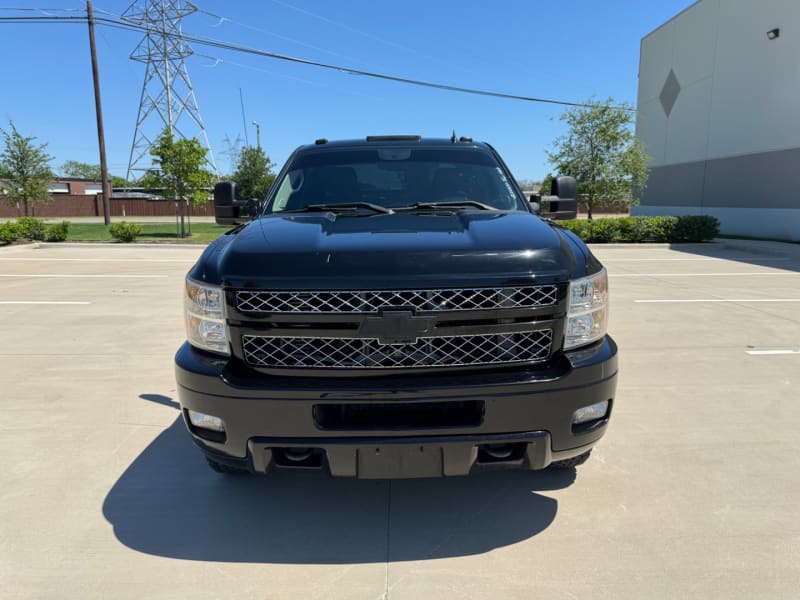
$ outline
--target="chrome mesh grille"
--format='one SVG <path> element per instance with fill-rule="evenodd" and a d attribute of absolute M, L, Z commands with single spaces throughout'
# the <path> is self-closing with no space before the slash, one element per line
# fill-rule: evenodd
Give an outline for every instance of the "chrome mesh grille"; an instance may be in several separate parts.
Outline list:
<path fill-rule="evenodd" d="M 310 291 L 306 292 L 286 291 L 240 291 L 236 293 L 236 306 L 241 313 L 376 313 L 381 309 L 389 307 L 411 307 L 419 311 L 458 311 L 509 308 L 536 308 L 556 305 L 558 301 L 558 285 L 540 285 L 536 286 L 505 288 L 463 288 L 420 290 L 376 291 Z"/>
<path fill-rule="evenodd" d="M 277 337 L 244 335 L 242 339 L 245 360 L 251 366 L 271 368 L 348 368 L 353 369 L 476 366 L 483 365 L 542 361 L 548 358 L 552 341 L 552 331 L 548 329 L 520 333 L 459 336 L 425 337 L 414 343 L 394 345 L 381 345 L 377 339 L 361 338 Z"/>

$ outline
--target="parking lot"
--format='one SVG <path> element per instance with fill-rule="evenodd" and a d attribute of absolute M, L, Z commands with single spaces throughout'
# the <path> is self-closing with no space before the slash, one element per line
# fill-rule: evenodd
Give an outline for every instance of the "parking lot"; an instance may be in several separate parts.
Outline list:
<path fill-rule="evenodd" d="M 444 480 L 364 481 L 333 479 L 319 473 L 280 473 L 268 478 L 221 476 L 209 470 L 178 419 L 172 357 L 183 338 L 181 282 L 201 247 L 100 245 L 35 245 L 0 248 L 0 405 L 4 410 L 0 426 L 0 595 L 4 598 L 234 598 L 238 599 L 601 598 L 797 598 L 800 581 L 800 315 L 800 245 L 724 241 L 706 245 L 593 247 L 610 272 L 612 303 L 611 333 L 620 346 L 620 382 L 611 427 L 587 463 L 576 470 L 492 473 Z"/>

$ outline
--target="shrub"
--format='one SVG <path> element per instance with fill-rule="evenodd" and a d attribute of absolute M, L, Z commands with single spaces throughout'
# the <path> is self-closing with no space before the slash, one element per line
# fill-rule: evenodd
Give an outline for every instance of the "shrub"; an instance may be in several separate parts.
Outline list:
<path fill-rule="evenodd" d="M 679 218 L 674 216 L 655 216 L 651 217 L 636 217 L 643 230 L 643 241 L 660 242 L 668 242 L 673 240 L 675 228 L 678 222 Z"/>
<path fill-rule="evenodd" d="M 590 234 L 590 241 L 595 242 L 606 243 L 616 241 L 618 232 L 616 218 L 610 218 L 606 219 L 599 219 L 591 221 Z"/>
<path fill-rule="evenodd" d="M 43 240 L 45 236 L 45 224 L 43 220 L 33 217 L 22 217 L 17 220 L 16 224 L 19 238 L 30 240 Z"/>
<path fill-rule="evenodd" d="M 137 224 L 124 221 L 114 223 L 109 226 L 109 232 L 112 237 L 118 241 L 127 243 L 133 241 L 136 237 L 142 233 L 141 227 Z"/>
<path fill-rule="evenodd" d="M 615 219 L 615 228 L 616 228 L 614 240 L 624 242 L 639 242 L 643 240 L 641 227 L 637 227 L 637 220 L 632 217 L 620 217 Z"/>
<path fill-rule="evenodd" d="M 590 230 L 591 223 L 587 220 L 566 220 L 558 223 L 558 224 L 571 231 L 579 237 L 584 240 L 588 239 Z"/>
<path fill-rule="evenodd" d="M 707 215 L 698 215 L 694 216 L 685 216 L 679 217 L 674 230 L 672 242 L 695 242 L 708 241 L 719 235 L 719 221 L 715 217 Z"/>
<path fill-rule="evenodd" d="M 9 244 L 15 241 L 19 236 L 18 228 L 15 223 L 11 222 L 7 222 L 5 223 L 0 223 L 0 244 Z"/>
<path fill-rule="evenodd" d="M 713 216 L 656 216 L 650 217 L 638 216 L 636 217 L 626 217 L 589 220 L 572 220 L 560 222 L 559 225 L 573 232 L 586 242 L 595 243 L 622 242 L 699 242 L 710 241 L 719 234 L 719 221 Z"/>
<path fill-rule="evenodd" d="M 47 226 L 45 232 L 45 241 L 50 242 L 61 242 L 67 239 L 70 224 L 67 220 L 60 223 L 58 223 Z"/>

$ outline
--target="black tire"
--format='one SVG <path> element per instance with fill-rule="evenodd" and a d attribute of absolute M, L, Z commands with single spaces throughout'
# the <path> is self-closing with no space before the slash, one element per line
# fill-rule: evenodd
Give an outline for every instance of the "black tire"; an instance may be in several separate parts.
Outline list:
<path fill-rule="evenodd" d="M 229 475 L 242 474 L 246 472 L 242 469 L 237 468 L 222 464 L 208 457 L 206 457 L 207 462 L 210 468 L 214 471 L 218 473 Z"/>
<path fill-rule="evenodd" d="M 582 454 L 565 460 L 553 461 L 550 466 L 553 468 L 562 469 L 573 468 L 583 464 L 589 459 L 591 453 L 591 449 Z"/>

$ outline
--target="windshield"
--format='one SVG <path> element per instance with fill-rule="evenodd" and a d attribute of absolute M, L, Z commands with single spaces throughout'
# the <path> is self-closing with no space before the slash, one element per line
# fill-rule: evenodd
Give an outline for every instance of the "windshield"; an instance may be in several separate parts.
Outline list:
<path fill-rule="evenodd" d="M 500 210 L 521 210 L 524 204 L 501 166 L 489 152 L 473 148 L 412 148 L 390 147 L 327 150 L 298 156 L 292 163 L 280 182 L 271 206 L 271 212 L 306 210 L 310 206 L 363 203 L 394 209 L 423 205 L 428 208 L 431 203 L 447 203 L 449 209 L 481 207 Z"/>

